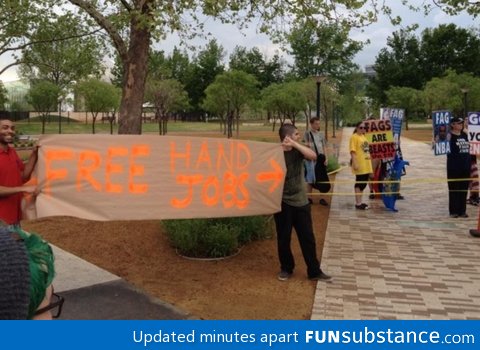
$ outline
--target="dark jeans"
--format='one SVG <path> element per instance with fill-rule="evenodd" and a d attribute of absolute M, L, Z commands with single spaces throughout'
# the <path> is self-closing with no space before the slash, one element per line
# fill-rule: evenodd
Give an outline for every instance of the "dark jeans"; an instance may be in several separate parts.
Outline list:
<path fill-rule="evenodd" d="M 448 182 L 449 196 L 449 213 L 452 215 L 461 215 L 466 213 L 466 201 L 469 183 L 469 181 L 454 181 Z M 461 177 L 455 177 L 457 178 L 468 178 L 470 175 L 465 175 Z M 453 177 L 448 177 L 448 179 L 456 179 Z"/>
<path fill-rule="evenodd" d="M 307 271 L 308 277 L 316 277 L 320 272 L 320 264 L 317 257 L 316 250 L 316 244 L 312 224 L 311 209 L 309 204 L 301 207 L 294 207 L 282 202 L 282 211 L 274 215 L 276 225 L 278 253 L 282 271 L 292 273 L 295 267 L 295 263 L 291 248 L 291 244 L 292 228 L 295 228 L 305 262 L 307 266 Z"/>

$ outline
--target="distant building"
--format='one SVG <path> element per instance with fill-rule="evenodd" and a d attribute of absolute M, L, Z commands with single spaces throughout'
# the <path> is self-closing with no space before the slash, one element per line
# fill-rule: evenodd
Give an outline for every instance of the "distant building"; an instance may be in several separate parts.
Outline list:
<path fill-rule="evenodd" d="M 365 76 L 369 78 L 374 77 L 376 74 L 374 67 L 374 65 L 366 65 L 365 68 Z"/>
<path fill-rule="evenodd" d="M 16 81 L 3 82 L 4 86 L 7 92 L 7 101 L 5 105 L 5 110 L 25 111 L 29 111 L 29 106 L 26 100 L 26 96 L 29 90 L 29 85 L 28 81 L 24 80 L 14 80 Z"/>

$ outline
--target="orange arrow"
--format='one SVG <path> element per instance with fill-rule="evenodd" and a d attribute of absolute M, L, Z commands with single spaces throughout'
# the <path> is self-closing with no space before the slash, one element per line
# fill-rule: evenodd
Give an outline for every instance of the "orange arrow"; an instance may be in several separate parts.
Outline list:
<path fill-rule="evenodd" d="M 270 165 L 272 166 L 273 170 L 272 172 L 261 172 L 257 174 L 256 179 L 258 182 L 271 181 L 273 180 L 273 182 L 269 189 L 269 192 L 272 193 L 282 182 L 284 178 L 284 173 L 282 169 L 276 161 L 272 159 L 270 159 Z"/>

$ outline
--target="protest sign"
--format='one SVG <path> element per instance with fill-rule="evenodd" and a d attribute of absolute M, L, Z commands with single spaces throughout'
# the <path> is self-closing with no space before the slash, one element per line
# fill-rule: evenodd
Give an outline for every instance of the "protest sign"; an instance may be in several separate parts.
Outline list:
<path fill-rule="evenodd" d="M 433 136 L 434 140 L 434 155 L 442 155 L 450 153 L 450 141 L 449 124 L 451 117 L 451 112 L 444 110 L 442 111 L 433 111 L 432 114 Z"/>
<path fill-rule="evenodd" d="M 124 220 L 219 217 L 270 214 L 280 210 L 285 170 L 283 151 L 279 144 L 224 139 L 143 135 L 48 135 L 39 140 L 40 149 L 37 170 L 37 182 L 40 193 L 36 199 L 36 216 L 68 215 L 94 220 Z"/>
<path fill-rule="evenodd" d="M 365 120 L 364 123 L 366 131 L 365 136 L 369 143 L 370 155 L 372 159 L 378 159 L 393 158 L 395 155 L 395 145 L 390 120 Z"/>
<path fill-rule="evenodd" d="M 405 113 L 405 109 L 393 108 L 381 108 L 380 111 L 380 119 L 383 120 L 390 120 L 391 125 L 392 129 L 392 132 L 396 141 L 396 143 L 399 138 L 401 133 L 402 128 L 402 124 L 404 117 Z"/>
<path fill-rule="evenodd" d="M 474 154 L 476 155 L 480 154 L 480 112 L 468 112 L 468 138 L 470 146 L 470 154 Z"/>

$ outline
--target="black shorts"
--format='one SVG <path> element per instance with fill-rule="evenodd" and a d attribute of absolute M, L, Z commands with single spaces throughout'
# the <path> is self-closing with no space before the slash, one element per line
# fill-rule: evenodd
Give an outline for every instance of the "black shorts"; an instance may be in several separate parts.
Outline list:
<path fill-rule="evenodd" d="M 354 188 L 358 188 L 362 191 L 366 188 L 367 184 L 366 182 L 369 180 L 369 174 L 363 174 L 359 175 L 356 175 L 356 182 L 354 186 Z"/>

